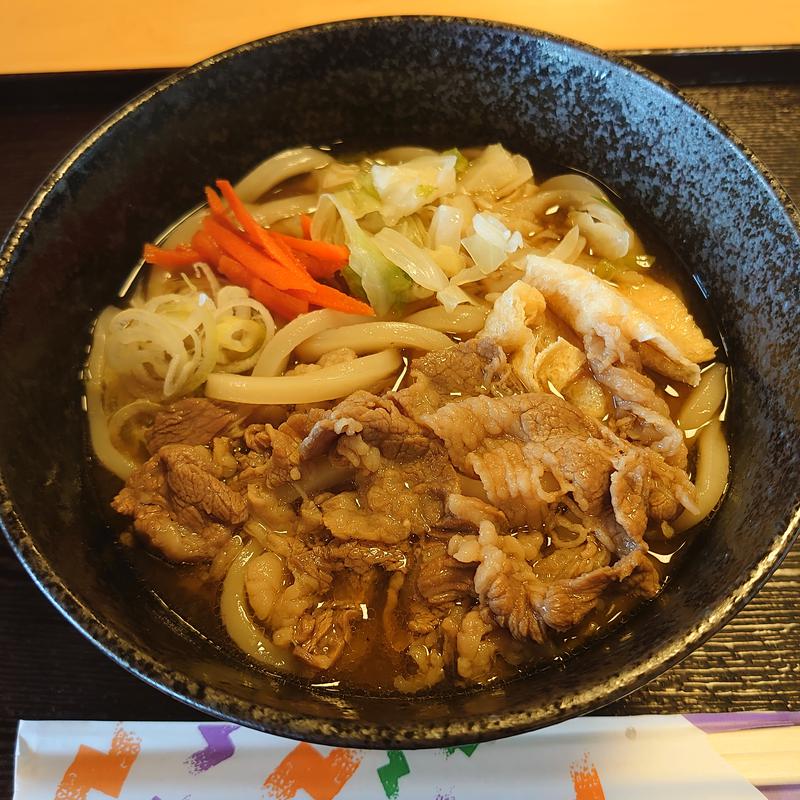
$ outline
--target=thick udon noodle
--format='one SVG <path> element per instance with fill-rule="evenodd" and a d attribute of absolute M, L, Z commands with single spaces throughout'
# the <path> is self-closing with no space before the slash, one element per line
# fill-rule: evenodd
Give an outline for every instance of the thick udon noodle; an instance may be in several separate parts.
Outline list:
<path fill-rule="evenodd" d="M 92 447 L 99 462 L 125 481 L 143 459 L 141 432 L 165 402 L 201 392 L 215 400 L 244 404 L 307 406 L 346 397 L 359 390 L 400 383 L 407 364 L 404 353 L 441 351 L 482 331 L 492 303 L 524 273 L 517 267 L 528 253 L 579 266 L 618 286 L 637 283 L 652 265 L 638 236 L 597 183 L 582 175 L 564 174 L 536 185 L 528 161 L 494 146 L 457 155 L 461 172 L 458 181 L 430 204 L 419 204 L 398 189 L 382 220 L 377 212 L 374 187 L 363 190 L 364 170 L 377 165 L 392 178 L 393 165 L 420 159 L 442 159 L 437 151 L 414 147 L 393 148 L 361 161 L 339 162 L 329 153 L 305 147 L 287 151 L 264 161 L 235 185 L 239 195 L 260 224 L 297 236 L 300 215 L 314 213 L 311 238 L 349 246 L 352 260 L 370 258 L 404 285 L 404 301 L 380 309 L 377 321 L 328 309 L 314 310 L 277 325 L 271 313 L 241 287 L 228 285 L 204 263 L 183 275 L 168 276 L 156 268 L 140 279 L 126 309 L 107 308 L 97 319 L 86 374 L 86 397 Z M 729 464 L 723 425 L 728 388 L 727 368 L 718 361 L 704 367 L 698 385 L 688 392 L 667 388 L 674 420 L 684 434 L 695 468 L 696 504 L 660 529 L 667 537 L 697 525 L 716 508 L 725 490 Z M 297 660 L 256 621 L 244 585 L 248 561 L 268 551 L 262 524 L 252 518 L 214 559 L 210 574 L 222 579 L 220 614 L 232 641 L 255 661 L 278 670 L 297 670 Z M 587 530 L 565 514 L 549 532 L 553 548 L 574 548 L 586 542 Z M 178 223 L 161 241 L 169 248 L 187 242 L 200 227 L 209 209 L 201 207 Z M 343 471 L 321 463 L 313 484 L 298 482 L 295 495 L 307 497 L 342 482 Z M 385 302 L 384 288 L 363 273 L 360 280 L 370 299 Z M 460 476 L 463 495 L 486 497 L 479 480 Z M 422 668 L 433 668 L 416 644 L 406 654 Z M 316 366 L 321 358 L 345 349 L 353 356 Z M 402 583 L 394 573 L 384 614 L 398 600 L 391 587 Z M 551 382 L 543 390 L 568 395 Z M 412 691 L 398 678 L 397 688 Z"/>

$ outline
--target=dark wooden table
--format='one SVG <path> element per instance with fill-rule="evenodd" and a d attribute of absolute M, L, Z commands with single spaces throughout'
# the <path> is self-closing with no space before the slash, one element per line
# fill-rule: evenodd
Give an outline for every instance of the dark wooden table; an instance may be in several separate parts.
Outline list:
<path fill-rule="evenodd" d="M 10 796 L 16 726 L 19 719 L 98 719 L 191 720 L 202 716 L 135 679 L 94 648 L 44 599 L 2 540 L 0 552 L 0 798 Z M 727 626 L 690 657 L 643 688 L 604 710 L 613 714 L 712 712 L 747 710 L 800 710 L 800 543 L 793 550 L 755 599 Z M 683 87 L 686 93 L 715 112 L 772 169 L 795 200 L 800 203 L 800 48 L 751 53 L 637 54 L 636 59 Z M 163 71 L 104 75 L 54 76 L 31 78 L 0 77 L 0 233 L 4 232 L 47 172 L 80 137 L 129 97 L 161 77 Z M 783 476 L 796 482 L 800 476 Z"/>

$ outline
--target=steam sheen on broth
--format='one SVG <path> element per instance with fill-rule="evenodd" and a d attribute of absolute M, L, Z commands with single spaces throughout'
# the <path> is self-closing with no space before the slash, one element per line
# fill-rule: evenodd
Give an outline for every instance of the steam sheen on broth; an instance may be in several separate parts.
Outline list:
<path fill-rule="evenodd" d="M 344 159 L 310 147 L 285 151 L 260 164 L 234 187 L 221 180 L 202 206 L 171 227 L 157 247 L 149 246 L 124 308 L 106 308 L 96 323 L 85 381 L 91 442 L 98 462 L 118 479 L 108 493 L 135 567 L 175 612 L 219 645 L 233 644 L 258 666 L 297 675 L 325 687 L 357 686 L 409 694 L 512 677 L 541 662 L 564 657 L 659 592 L 688 536 L 716 509 L 726 486 L 729 462 L 723 427 L 730 379 L 703 298 L 650 237 L 643 239 L 601 185 L 584 175 L 547 173 L 499 145 L 460 151 L 405 147 Z"/>

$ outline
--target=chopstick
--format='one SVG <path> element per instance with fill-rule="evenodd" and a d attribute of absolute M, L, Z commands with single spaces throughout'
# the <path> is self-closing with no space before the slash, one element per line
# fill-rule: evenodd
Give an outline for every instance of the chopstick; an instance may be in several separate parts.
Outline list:
<path fill-rule="evenodd" d="M 755 786 L 772 786 L 788 784 L 800 784 L 800 727 L 785 727 L 765 728 L 708 734 L 709 741 L 716 751 L 745 778 Z"/>

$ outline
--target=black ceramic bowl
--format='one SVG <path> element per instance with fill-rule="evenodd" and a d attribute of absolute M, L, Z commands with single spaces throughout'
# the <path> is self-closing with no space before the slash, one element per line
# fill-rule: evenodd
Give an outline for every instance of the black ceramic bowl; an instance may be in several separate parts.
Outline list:
<path fill-rule="evenodd" d="M 134 100 L 83 141 L 50 176 L 17 223 L 0 258 L 0 421 L 0 462 L 3 528 L 18 556 L 52 602 L 106 653 L 143 679 L 199 709 L 267 731 L 324 743 L 382 747 L 419 747 L 490 739 L 550 724 L 597 708 L 632 691 L 685 656 L 734 615 L 755 593 L 790 546 L 797 525 L 800 419 L 798 324 L 800 241 L 798 218 L 781 189 L 747 150 L 707 114 L 640 69 L 573 43 L 523 29 L 455 19 L 399 18 L 340 23 L 287 33 L 238 48 L 170 78 Z M 727 500 L 661 595 L 623 625 L 566 661 L 504 686 L 424 699 L 333 694 L 256 672 L 231 649 L 220 649 L 180 622 L 134 574 L 110 536 L 89 472 L 79 376 L 95 314 L 113 298 L 143 244 L 198 200 L 203 185 L 220 176 L 236 177 L 270 153 L 302 143 L 325 143 L 341 139 L 352 149 L 407 143 L 452 146 L 502 141 L 508 148 L 575 167 L 601 178 L 660 232 L 708 293 L 723 330 L 736 382 L 729 429 L 734 464 Z"/>

